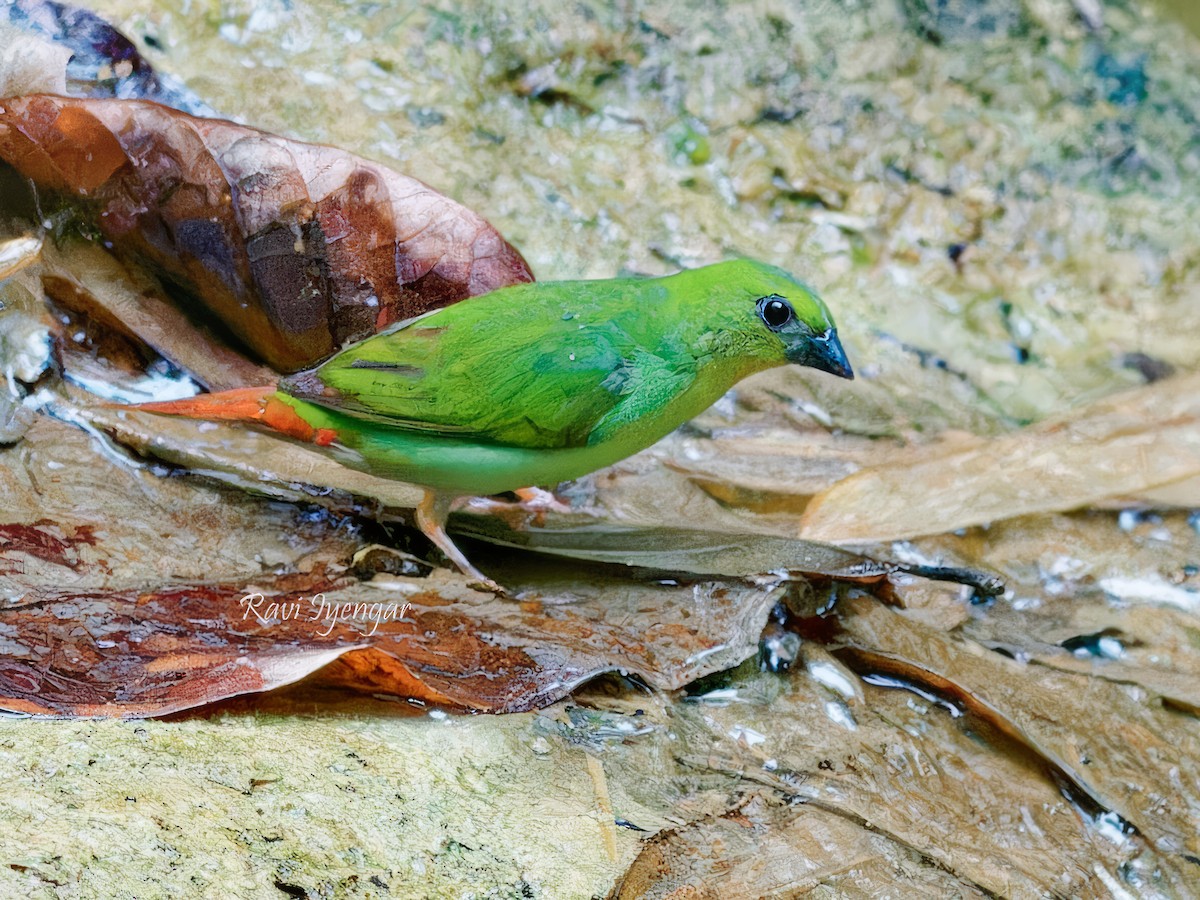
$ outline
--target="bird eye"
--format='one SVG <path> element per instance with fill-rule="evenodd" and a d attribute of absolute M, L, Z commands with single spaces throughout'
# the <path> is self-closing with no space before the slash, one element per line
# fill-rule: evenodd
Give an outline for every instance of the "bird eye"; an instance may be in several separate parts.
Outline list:
<path fill-rule="evenodd" d="M 775 331 L 784 327 L 792 319 L 794 314 L 791 305 L 776 294 L 760 299 L 758 303 L 758 313 L 768 327 Z"/>

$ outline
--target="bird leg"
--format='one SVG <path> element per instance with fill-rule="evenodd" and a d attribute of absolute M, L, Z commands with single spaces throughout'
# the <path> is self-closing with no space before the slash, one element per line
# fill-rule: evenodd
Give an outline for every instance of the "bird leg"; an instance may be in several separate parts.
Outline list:
<path fill-rule="evenodd" d="M 505 594 L 504 589 L 473 566 L 462 552 L 453 542 L 445 531 L 445 525 L 450 513 L 455 507 L 459 498 L 450 497 L 427 489 L 415 510 L 416 524 L 425 536 L 465 575 L 472 579 L 485 589 L 500 594 Z"/>

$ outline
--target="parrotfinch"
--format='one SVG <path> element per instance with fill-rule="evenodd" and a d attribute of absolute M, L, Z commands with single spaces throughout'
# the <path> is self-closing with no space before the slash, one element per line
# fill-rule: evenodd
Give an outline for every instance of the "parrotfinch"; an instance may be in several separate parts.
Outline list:
<path fill-rule="evenodd" d="M 414 318 L 342 350 L 316 368 L 285 379 L 276 387 L 240 390 L 141 407 L 148 410 L 206 418 L 250 419 L 326 448 L 349 467 L 426 487 L 426 496 L 417 511 L 417 524 L 464 572 L 490 585 L 448 538 L 443 525 L 456 498 L 494 494 L 532 485 L 553 485 L 607 466 L 649 446 L 711 405 L 740 380 L 756 372 L 792 362 L 846 378 L 854 377 L 829 311 L 813 291 L 778 268 L 738 259 L 661 278 L 517 284 Z"/>

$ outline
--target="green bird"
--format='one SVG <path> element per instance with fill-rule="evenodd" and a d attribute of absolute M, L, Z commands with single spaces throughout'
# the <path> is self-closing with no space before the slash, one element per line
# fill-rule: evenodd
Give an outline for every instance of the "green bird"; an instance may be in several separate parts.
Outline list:
<path fill-rule="evenodd" d="M 738 259 L 664 277 L 516 284 L 419 316 L 342 350 L 316 368 L 285 379 L 276 387 L 226 392 L 141 408 L 196 417 L 249 419 L 326 448 L 347 466 L 427 488 L 416 515 L 418 527 L 465 573 L 494 588 L 450 540 L 443 527 L 454 503 L 461 498 L 495 494 L 535 485 L 552 485 L 598 470 L 646 448 L 710 406 L 740 380 L 756 372 L 793 362 L 846 378 L 854 377 L 829 310 L 812 290 L 777 267 Z"/>

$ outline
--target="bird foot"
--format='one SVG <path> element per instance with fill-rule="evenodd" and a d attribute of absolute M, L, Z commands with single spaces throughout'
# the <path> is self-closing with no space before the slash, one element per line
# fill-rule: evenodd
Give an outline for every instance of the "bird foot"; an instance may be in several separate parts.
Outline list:
<path fill-rule="evenodd" d="M 460 505 L 462 500 L 440 496 L 428 490 L 416 510 L 416 522 L 419 528 L 458 569 L 464 575 L 469 579 L 468 586 L 486 592 L 490 592 L 502 597 L 509 597 L 508 592 L 500 585 L 474 567 L 445 531 L 444 526 L 450 511 Z"/>
<path fill-rule="evenodd" d="M 524 488 L 513 491 L 520 500 L 516 503 L 494 497 L 479 497 L 463 498 L 455 508 L 466 508 L 477 514 L 492 515 L 502 520 L 512 529 L 521 530 L 530 526 L 539 527 L 543 525 L 547 513 L 569 514 L 573 511 L 572 507 L 557 498 L 552 492 L 537 488 Z"/>
<path fill-rule="evenodd" d="M 520 500 L 523 508 L 530 511 L 566 513 L 572 512 L 572 506 L 559 499 L 553 492 L 536 487 L 529 487 L 514 491 Z"/>

